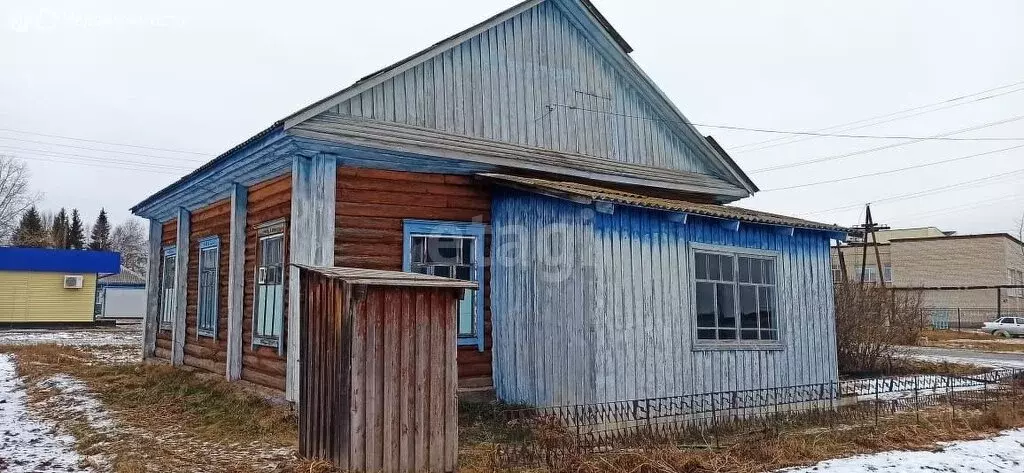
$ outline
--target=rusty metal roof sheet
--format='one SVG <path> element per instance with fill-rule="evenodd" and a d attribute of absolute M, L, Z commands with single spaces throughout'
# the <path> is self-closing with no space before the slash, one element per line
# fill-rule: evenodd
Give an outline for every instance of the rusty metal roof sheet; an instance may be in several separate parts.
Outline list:
<path fill-rule="evenodd" d="M 474 282 L 415 273 L 344 267 L 319 267 L 293 263 L 292 266 L 315 272 L 329 278 L 343 280 L 348 283 L 353 284 L 385 286 L 445 287 L 472 289 L 478 289 L 478 284 Z"/>
<path fill-rule="evenodd" d="M 481 176 L 492 180 L 498 184 L 561 197 L 572 196 L 589 200 L 676 212 L 708 217 L 754 223 L 834 232 L 849 233 L 849 229 L 841 226 L 816 222 L 765 212 L 718 204 L 697 203 L 663 198 L 573 182 L 548 180 L 500 174 L 481 174 Z"/>

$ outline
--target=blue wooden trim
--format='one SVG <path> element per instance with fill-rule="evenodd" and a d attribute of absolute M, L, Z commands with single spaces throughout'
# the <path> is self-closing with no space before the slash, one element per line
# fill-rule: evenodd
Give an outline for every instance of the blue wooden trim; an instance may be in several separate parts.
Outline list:
<path fill-rule="evenodd" d="M 677 213 L 671 213 L 667 216 L 669 221 L 676 222 L 682 224 L 687 224 L 689 214 L 685 213 L 675 212 Z"/>
<path fill-rule="evenodd" d="M 405 219 L 403 223 L 403 250 L 402 257 L 403 271 L 411 272 L 411 236 L 416 235 L 468 236 L 476 238 L 474 261 L 475 265 L 474 278 L 478 285 L 475 309 L 474 313 L 476 321 L 475 325 L 476 333 L 474 337 L 458 337 L 457 342 L 459 346 L 476 345 L 479 351 L 484 351 L 484 265 L 485 224 L 475 222 L 463 222 Z"/>
<path fill-rule="evenodd" d="M 203 238 L 199 240 L 199 248 L 197 254 L 197 262 L 198 272 L 196 281 L 198 286 L 196 291 L 197 299 L 196 319 L 197 339 L 201 336 L 210 337 L 216 339 L 219 322 L 219 267 L 220 265 L 219 236 L 214 235 Z M 205 329 L 201 326 L 202 316 L 201 292 L 202 286 L 202 256 L 203 250 L 217 249 L 217 255 L 215 260 L 217 269 L 214 274 L 213 294 L 213 325 L 212 329 Z"/>
<path fill-rule="evenodd" d="M 783 235 L 791 237 L 795 235 L 795 228 L 790 226 L 776 226 L 774 228 L 777 233 Z"/>
<path fill-rule="evenodd" d="M 738 232 L 740 228 L 741 222 L 738 220 L 725 220 L 722 224 L 724 228 L 730 231 Z"/>
<path fill-rule="evenodd" d="M 199 246 L 200 250 L 210 248 L 219 247 L 219 236 L 214 235 L 212 236 L 205 237 L 199 240 Z"/>
<path fill-rule="evenodd" d="M 176 246 L 167 246 L 163 248 L 163 256 L 165 257 L 172 256 L 176 256 L 176 252 L 177 250 Z"/>

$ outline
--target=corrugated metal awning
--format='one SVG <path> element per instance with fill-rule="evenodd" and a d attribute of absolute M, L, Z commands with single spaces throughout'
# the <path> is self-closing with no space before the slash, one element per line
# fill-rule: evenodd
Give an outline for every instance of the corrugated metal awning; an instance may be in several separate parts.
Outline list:
<path fill-rule="evenodd" d="M 849 233 L 849 229 L 841 226 L 816 222 L 765 212 L 718 204 L 697 203 L 663 198 L 573 182 L 548 180 L 500 174 L 479 174 L 499 184 L 519 189 L 578 200 L 582 198 L 589 202 L 601 202 L 662 210 L 707 217 L 759 224 L 817 230 L 840 233 Z"/>
<path fill-rule="evenodd" d="M 343 280 L 351 284 L 383 286 L 447 287 L 471 289 L 478 289 L 479 285 L 475 282 L 414 273 L 343 267 L 318 267 L 300 264 L 292 263 L 293 266 L 320 274 L 328 278 Z"/>

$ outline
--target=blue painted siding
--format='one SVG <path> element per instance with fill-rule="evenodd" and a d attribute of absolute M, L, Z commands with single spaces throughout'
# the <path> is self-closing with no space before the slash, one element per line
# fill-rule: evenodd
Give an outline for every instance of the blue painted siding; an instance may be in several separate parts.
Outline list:
<path fill-rule="evenodd" d="M 669 221 L 667 213 L 617 206 L 612 214 L 597 213 L 590 207 L 547 197 L 512 191 L 495 192 L 492 212 L 494 254 L 510 253 L 517 246 L 523 257 L 492 260 L 492 320 L 494 339 L 494 383 L 501 400 L 548 406 L 827 382 L 837 380 L 834 316 L 828 237 L 824 233 L 797 230 L 792 237 L 770 228 L 743 224 L 737 232 L 726 229 L 719 220 L 691 217 L 685 224 Z M 778 285 L 782 350 L 693 350 L 691 276 L 689 244 L 700 243 L 779 252 Z M 553 269 L 568 277 L 551 278 Z"/>
<path fill-rule="evenodd" d="M 544 2 L 332 108 L 331 112 L 431 128 L 457 134 L 606 158 L 622 162 L 722 176 L 691 140 L 665 121 L 679 118 L 661 116 L 617 66 L 608 60 L 556 2 Z"/>

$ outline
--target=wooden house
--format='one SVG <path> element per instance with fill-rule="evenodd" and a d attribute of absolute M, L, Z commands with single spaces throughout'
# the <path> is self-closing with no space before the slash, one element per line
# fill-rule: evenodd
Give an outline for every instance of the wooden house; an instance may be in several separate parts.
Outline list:
<path fill-rule="evenodd" d="M 551 405 L 836 381 L 837 376 L 829 240 L 844 237 L 843 228 L 725 205 L 753 194 L 758 188 L 713 140 L 700 134 L 628 55 L 632 49 L 588 0 L 528 0 L 374 74 L 281 120 L 135 206 L 132 211 L 150 222 L 150 265 L 145 355 L 205 369 L 282 391 L 294 401 L 299 380 L 298 270 L 288 264 L 413 271 L 468 280 L 480 286 L 459 303 L 457 370 L 462 388 L 493 387 L 504 401 Z"/>

